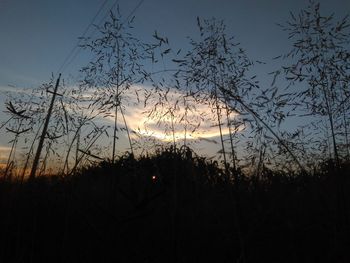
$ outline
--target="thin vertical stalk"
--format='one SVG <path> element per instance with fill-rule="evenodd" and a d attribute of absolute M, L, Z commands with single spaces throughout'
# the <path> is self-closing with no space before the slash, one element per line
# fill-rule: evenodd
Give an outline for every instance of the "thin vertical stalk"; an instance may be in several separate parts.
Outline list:
<path fill-rule="evenodd" d="M 259 161 L 258 163 L 256 176 L 259 178 L 261 174 L 261 169 L 262 171 L 265 156 L 266 148 L 264 145 L 265 144 L 261 144 L 259 151 Z"/>
<path fill-rule="evenodd" d="M 185 119 L 184 132 L 184 143 L 183 145 L 186 149 L 187 143 L 187 127 L 188 123 L 187 118 L 188 110 L 186 106 L 185 110 L 185 114 L 184 121 Z"/>
<path fill-rule="evenodd" d="M 49 152 L 52 144 L 52 142 L 49 142 L 48 146 L 47 147 L 46 154 L 45 152 L 45 157 L 43 159 L 41 167 L 39 170 L 39 176 L 45 175 L 45 173 L 47 165 L 47 161 L 49 156 Z"/>
<path fill-rule="evenodd" d="M 77 132 L 76 150 L 75 155 L 75 167 L 79 166 L 78 165 L 78 158 L 79 152 L 80 142 L 81 132 L 81 128 L 80 126 Z M 67 172 L 68 174 L 68 169 Z"/>
<path fill-rule="evenodd" d="M 171 126 L 173 141 L 173 145 L 175 151 L 176 148 L 176 144 L 175 135 L 174 120 L 174 115 L 172 110 L 170 110 L 171 118 Z"/>
<path fill-rule="evenodd" d="M 227 173 L 227 162 L 225 149 L 223 136 L 222 129 L 221 116 L 221 112 L 218 101 L 216 86 L 215 87 L 215 91 L 214 89 L 215 95 L 214 93 L 215 99 L 216 109 L 218 125 L 219 126 L 219 130 L 221 143 L 223 153 L 224 163 L 226 171 Z"/>
<path fill-rule="evenodd" d="M 10 152 L 8 158 L 5 171 L 4 176 L 4 177 L 6 180 L 8 176 L 8 172 L 12 169 L 11 168 L 13 165 L 12 157 L 15 147 L 15 146 L 17 142 L 18 134 L 16 134 L 12 144 Z"/>
<path fill-rule="evenodd" d="M 235 151 L 233 141 L 233 136 L 232 132 L 230 119 L 230 115 L 227 103 L 227 101 L 225 102 L 226 106 L 226 112 L 227 124 L 229 132 L 229 136 L 231 149 L 232 159 L 232 163 L 234 171 L 236 170 L 235 153 Z"/>
<path fill-rule="evenodd" d="M 3 127 L 7 126 L 5 125 L 15 117 L 13 116 L 11 117 L 5 122 L 0 126 L 0 131 Z"/>
<path fill-rule="evenodd" d="M 347 154 L 346 159 L 349 160 L 350 160 L 350 154 L 349 145 L 348 130 L 347 119 L 345 105 L 346 104 L 342 103 L 342 110 L 343 114 L 344 128 L 345 135 L 346 151 Z M 344 101 L 343 94 L 342 92 L 342 101 Z"/>
<path fill-rule="evenodd" d="M 13 161 L 11 161 L 12 155 L 14 154 L 20 132 L 20 129 L 22 125 L 23 120 L 22 118 L 19 124 L 18 128 L 15 134 L 16 134 L 12 144 L 10 153 L 9 154 L 7 163 L 5 171 L 4 178 L 7 178 L 7 175 L 11 167 L 12 164 L 13 166 Z"/>
<path fill-rule="evenodd" d="M 25 176 L 25 174 L 26 173 L 28 166 L 30 157 L 34 147 L 35 142 L 37 139 L 40 131 L 43 124 L 42 122 L 41 125 L 39 127 L 31 144 L 31 146 L 27 155 L 26 161 L 24 166 L 23 169 L 21 177 L 21 182 L 22 184 Z"/>
<path fill-rule="evenodd" d="M 187 145 L 187 125 L 185 125 L 184 130 L 184 142 L 183 146 L 186 147 Z"/>
<path fill-rule="evenodd" d="M 127 134 L 130 147 L 131 152 L 134 157 L 134 153 L 131 139 L 127 123 L 125 117 L 123 110 L 121 106 L 121 105 L 119 106 L 121 114 L 123 119 Z"/>
<path fill-rule="evenodd" d="M 78 129 L 77 129 L 69 146 L 67 151 L 62 173 L 65 174 L 65 170 L 67 170 L 67 174 L 69 170 L 69 163 L 68 165 L 69 160 L 69 156 L 73 146 L 74 143 L 77 139 L 76 146 L 75 157 L 75 161 L 76 161 L 78 156 L 79 140 L 80 128 L 81 130 L 82 125 L 80 125 Z"/>
<path fill-rule="evenodd" d="M 112 159 L 112 163 L 116 162 L 115 161 L 116 144 L 117 132 L 117 127 L 118 111 L 118 107 L 116 104 L 115 111 L 114 125 L 113 138 Z"/>
<path fill-rule="evenodd" d="M 116 44 L 117 46 L 117 70 L 116 75 L 117 73 L 116 80 L 116 85 L 115 104 L 115 111 L 114 126 L 113 139 L 112 158 L 112 163 L 116 162 L 115 161 L 116 146 L 117 132 L 117 127 L 118 111 L 118 107 L 120 103 L 119 99 L 119 95 L 120 75 L 120 47 L 118 39 Z"/>
<path fill-rule="evenodd" d="M 334 125 L 333 116 L 330 105 L 328 97 L 324 86 L 322 86 L 322 88 L 326 104 L 327 111 L 328 117 L 330 124 L 332 139 L 334 152 L 334 156 L 337 167 L 339 167 L 340 163 L 339 162 L 339 156 L 338 154 L 336 141 L 334 129 Z"/>
<path fill-rule="evenodd" d="M 39 142 L 37 150 L 33 163 L 29 179 L 34 179 L 35 177 L 36 170 L 39 162 L 39 160 L 43 145 L 51 115 L 53 108 L 56 95 L 60 80 L 61 74 L 59 74 L 59 76 L 56 82 L 56 83 L 52 97 L 52 99 L 50 105 L 45 121 L 43 129 Z"/>
<path fill-rule="evenodd" d="M 332 158 L 331 145 L 329 132 L 329 128 L 327 122 L 328 121 L 325 121 L 326 135 L 326 141 L 328 153 L 328 157 L 330 161 Z"/>
<path fill-rule="evenodd" d="M 173 148 L 174 152 L 172 153 L 173 163 L 173 168 L 172 170 L 174 174 L 173 191 L 173 204 L 172 225 L 172 239 L 173 237 L 172 244 L 174 262 L 177 262 L 178 253 L 177 252 L 178 240 L 177 235 L 177 231 L 178 211 L 178 188 L 177 167 L 177 163 L 178 159 L 176 153 L 175 147 Z"/>

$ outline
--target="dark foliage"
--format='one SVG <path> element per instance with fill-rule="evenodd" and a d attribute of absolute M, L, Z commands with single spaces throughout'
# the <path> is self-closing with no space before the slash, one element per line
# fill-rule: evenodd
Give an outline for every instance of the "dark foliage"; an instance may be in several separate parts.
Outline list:
<path fill-rule="evenodd" d="M 349 207 L 350 194 L 343 189 L 349 189 L 349 163 L 335 171 L 331 163 L 323 163 L 313 175 L 291 174 L 264 169 L 258 176 L 245 176 L 241 171 L 233 171 L 228 176 L 216 163 L 197 156 L 188 147 L 177 151 L 170 147 L 152 156 L 146 156 L 135 159 L 131 154 L 122 157 L 113 164 L 105 162 L 93 167 L 87 167 L 74 176 L 67 178 L 53 177 L 39 177 L 23 183 L 0 181 L 0 262 L 350 262 L 349 250 L 350 242 Z"/>

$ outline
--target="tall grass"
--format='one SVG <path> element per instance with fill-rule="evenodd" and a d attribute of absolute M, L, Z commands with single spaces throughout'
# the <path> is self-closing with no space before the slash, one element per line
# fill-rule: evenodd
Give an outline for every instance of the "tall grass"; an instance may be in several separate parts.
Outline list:
<path fill-rule="evenodd" d="M 42 177 L 23 183 L 0 180 L 1 208 L 0 261 L 5 262 L 31 261 L 70 262 L 75 261 L 96 262 L 142 262 L 146 260 L 153 262 L 202 262 L 230 262 L 234 261 L 257 262 L 335 262 L 345 262 L 350 259 L 347 251 L 349 239 L 349 193 L 345 191 L 340 204 L 335 194 L 335 173 L 344 177 L 344 190 L 349 186 L 349 163 L 342 163 L 342 170 L 335 170 L 328 163 L 319 164 L 318 169 L 311 175 L 273 171 L 263 167 L 259 176 L 253 174 L 248 176 L 238 169 L 229 171 L 235 174 L 236 182 L 227 178 L 224 168 L 220 168 L 217 163 L 198 156 L 188 148 L 176 149 L 172 147 L 161 150 L 152 156 L 142 156 L 136 159 L 131 155 L 125 155 L 113 162 L 102 162 L 97 165 L 82 168 L 74 176 L 62 178 L 57 176 Z"/>

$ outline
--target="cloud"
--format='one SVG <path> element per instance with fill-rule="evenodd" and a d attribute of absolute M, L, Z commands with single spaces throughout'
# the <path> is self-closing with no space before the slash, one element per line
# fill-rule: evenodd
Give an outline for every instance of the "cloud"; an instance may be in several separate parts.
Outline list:
<path fill-rule="evenodd" d="M 146 86 L 133 86 L 125 90 L 121 95 L 122 112 L 118 110 L 117 122 L 119 127 L 125 127 L 124 118 L 133 139 L 137 139 L 141 137 L 151 137 L 165 142 L 172 141 L 174 136 L 175 140 L 194 139 L 207 139 L 220 137 L 220 132 L 218 124 L 216 110 L 212 108 L 207 104 L 200 104 L 196 102 L 191 102 L 190 108 L 187 112 L 187 122 L 183 118 L 186 112 L 183 102 L 184 93 L 177 90 L 169 90 L 167 93 L 167 100 L 160 102 L 159 97 L 150 98 L 146 104 L 145 99 L 148 93 L 152 93 L 151 88 Z M 221 102 L 219 106 L 222 110 L 221 129 L 224 136 L 229 134 L 229 130 L 227 126 L 226 111 L 224 106 Z M 95 90 L 91 90 L 82 96 L 86 99 L 93 98 L 97 99 Z M 111 112 L 105 119 L 109 124 L 113 125 L 115 115 L 112 109 Z M 171 109 L 176 101 L 181 102 L 177 104 L 176 109 Z M 230 118 L 234 118 L 235 114 L 231 113 Z"/>
<path fill-rule="evenodd" d="M 169 110 L 176 101 L 183 101 L 184 93 L 170 90 L 167 95 L 167 104 L 162 104 L 162 107 L 158 107 L 153 113 L 153 117 L 148 117 L 148 113 L 155 107 L 155 103 L 147 104 L 145 108 L 141 102 L 125 108 L 125 118 L 130 130 L 142 136 L 150 136 L 162 141 L 172 141 L 174 136 L 175 140 L 215 138 L 220 136 L 220 132 L 218 124 L 216 111 L 212 109 L 209 105 L 192 102 L 193 104 L 191 110 L 187 111 L 187 123 L 183 118 L 186 113 L 185 107 L 178 102 L 176 109 L 173 109 L 173 115 Z M 222 112 L 221 128 L 224 136 L 229 134 L 229 130 L 226 124 L 227 123 L 225 110 L 223 104 L 221 104 Z M 134 95 L 133 89 L 138 89 L 141 87 L 133 87 L 128 94 L 128 102 L 137 99 Z M 120 125 L 124 125 L 121 117 L 118 122 Z M 139 100 L 144 100 L 144 98 L 139 95 Z M 230 118 L 233 118 L 235 114 L 231 114 Z"/>
<path fill-rule="evenodd" d="M 202 144 L 209 143 L 213 144 L 220 139 L 220 133 L 216 113 L 209 104 L 201 104 L 193 102 L 188 108 L 187 115 L 187 121 L 183 118 L 186 113 L 183 101 L 184 94 L 181 91 L 169 90 L 167 94 L 167 101 L 160 101 L 157 93 L 145 103 L 145 99 L 148 94 L 154 94 L 151 87 L 143 86 L 132 86 L 121 95 L 121 100 L 122 112 L 119 108 L 118 115 L 118 128 L 124 128 L 126 122 L 130 135 L 133 140 L 148 139 L 165 142 L 172 142 L 175 137 L 175 141 L 183 141 L 184 139 Z M 98 99 L 98 94 L 96 89 L 91 89 L 86 92 L 79 97 L 87 101 L 82 103 L 84 114 L 93 115 L 94 107 L 89 108 L 88 105 L 90 99 L 94 100 Z M 107 117 L 103 117 L 102 113 L 95 118 L 96 123 L 100 123 L 113 127 L 114 119 L 114 114 L 113 109 L 110 109 Z M 221 104 L 222 112 L 222 134 L 226 137 L 229 133 L 227 126 L 226 114 L 223 103 Z M 0 147 L 0 162 L 6 162 L 10 147 Z M 118 132 L 121 145 L 128 147 L 126 132 L 123 130 Z M 68 100 L 63 100 L 67 112 L 74 113 L 74 109 L 70 107 L 69 97 Z M 102 138 L 101 143 L 107 145 L 110 141 L 106 138 Z M 64 89 L 68 91 L 65 96 L 72 93 L 68 92 L 75 86 L 71 86 Z M 14 87 L 8 87 L 7 90 L 12 92 L 18 89 Z M 178 101 L 176 108 L 172 106 Z M 230 118 L 234 118 L 235 114 L 231 114 Z M 1 136 L 0 139 L 3 140 L 5 136 Z"/>
<path fill-rule="evenodd" d="M 185 108 L 181 104 L 185 94 L 180 91 L 170 89 L 167 93 L 167 102 L 160 107 L 155 108 L 156 103 L 159 102 L 159 97 L 150 98 L 149 103 L 145 103 L 145 96 L 151 93 L 152 88 L 147 86 L 137 86 L 135 85 L 124 91 L 121 95 L 121 102 L 126 123 L 134 139 L 137 138 L 136 133 L 140 136 L 150 136 L 162 141 L 173 141 L 173 126 L 175 140 L 192 139 L 220 137 L 220 133 L 216 113 L 210 106 L 203 104 L 195 103 L 191 105 L 191 110 L 187 111 L 187 122 L 181 119 L 185 116 Z M 22 92 L 27 94 L 34 91 L 11 86 L 1 87 L 1 91 L 6 92 Z M 98 99 L 96 89 L 91 89 L 80 96 L 81 99 L 89 100 L 90 99 Z M 228 135 L 229 131 L 226 125 L 227 121 L 225 117 L 226 115 L 223 109 L 222 116 L 222 135 Z M 125 127 L 124 118 L 119 110 L 118 122 L 118 126 Z M 168 109 L 174 105 L 176 101 L 180 101 L 177 106 L 172 117 Z M 114 113 L 112 111 L 109 117 L 104 118 L 111 124 L 114 124 Z M 152 108 L 154 109 L 151 119 L 147 114 L 151 112 Z M 73 86 L 66 89 L 68 90 L 78 88 Z M 234 118 L 234 114 L 231 114 L 230 118 Z M 224 108 L 224 104 L 219 106 Z M 69 106 L 65 109 L 69 111 Z"/>
<path fill-rule="evenodd" d="M 10 84 L 6 86 L 0 86 L 0 93 L 23 93 L 30 94 L 32 91 L 32 89 L 28 88 L 16 87 L 18 86 L 10 85 Z"/>

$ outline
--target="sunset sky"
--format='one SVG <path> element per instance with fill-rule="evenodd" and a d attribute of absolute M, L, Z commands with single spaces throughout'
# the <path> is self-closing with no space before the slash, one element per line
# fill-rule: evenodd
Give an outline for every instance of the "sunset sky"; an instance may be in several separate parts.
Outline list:
<path fill-rule="evenodd" d="M 279 66 L 272 62 L 272 58 L 286 52 L 290 47 L 287 36 L 275 23 L 282 23 L 288 19 L 290 11 L 297 12 L 306 6 L 308 1 L 304 0 L 182 0 L 175 1 L 163 0 L 121 0 L 117 1 L 109 0 L 104 5 L 94 23 L 102 21 L 109 8 L 117 3 L 120 7 L 122 15 L 126 16 L 132 12 L 136 16 L 134 26 L 136 36 L 146 41 L 150 39 L 155 30 L 161 35 L 167 36 L 172 47 L 178 49 L 188 45 L 188 36 L 193 37 L 198 35 L 195 17 L 223 19 L 227 26 L 227 33 L 235 37 L 252 60 L 266 61 L 267 65 L 258 65 L 254 70 L 263 86 L 271 82 L 271 77 L 266 74 L 274 70 Z M 59 1 L 47 0 L 0 0 L 0 124 L 4 122 L 7 117 L 4 113 L 5 92 L 17 92 L 23 88 L 28 89 L 34 88 L 49 80 L 52 74 L 56 76 L 65 59 L 77 43 L 78 37 L 82 35 L 104 2 L 103 0 L 63 0 Z M 350 0 L 321 0 L 321 11 L 327 14 L 335 13 L 337 18 L 341 18 L 350 12 Z M 78 79 L 78 70 L 87 63 L 87 54 L 79 51 L 72 62 L 62 70 L 63 78 L 67 79 L 72 83 Z M 144 117 L 140 113 L 144 110 L 140 107 L 125 112 L 131 129 L 136 129 L 141 126 Z M 4 160 L 8 151 L 9 139 L 3 128 L 0 132 L 0 160 Z M 203 128 L 204 133 L 200 137 L 213 138 L 218 137 L 218 132 L 208 125 Z M 148 134 L 156 134 L 161 133 L 154 126 Z M 93 28 L 88 28 L 87 35 L 93 35 Z"/>

